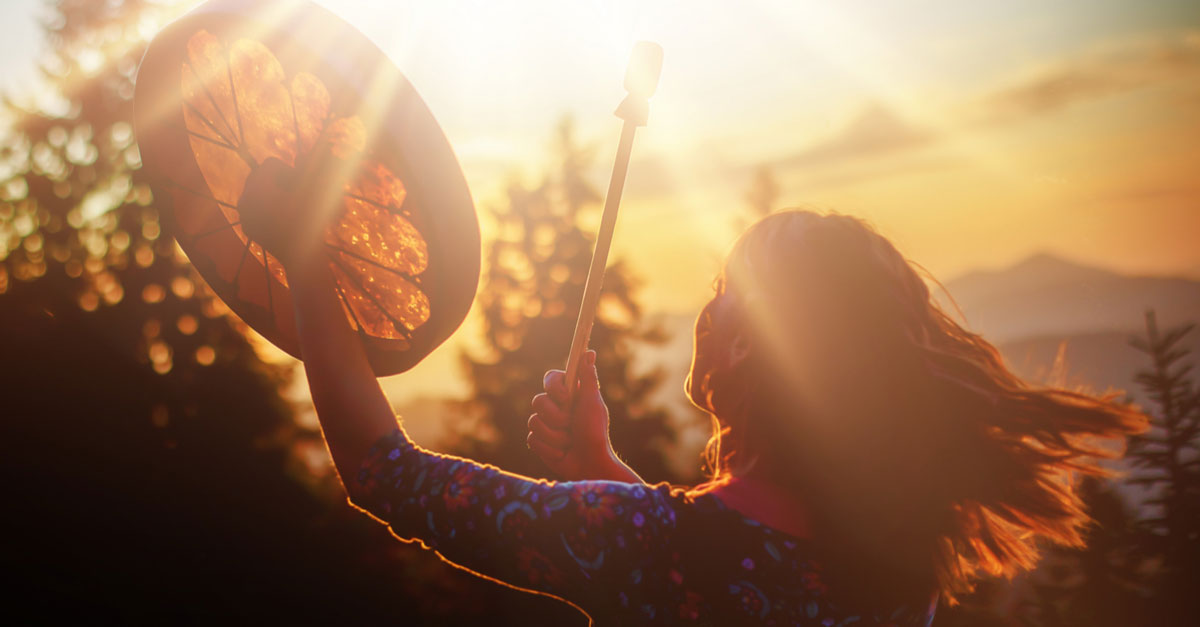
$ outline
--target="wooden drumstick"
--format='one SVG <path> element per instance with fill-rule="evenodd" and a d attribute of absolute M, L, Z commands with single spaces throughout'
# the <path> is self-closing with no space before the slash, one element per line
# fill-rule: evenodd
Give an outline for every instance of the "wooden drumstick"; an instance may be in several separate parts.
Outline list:
<path fill-rule="evenodd" d="M 565 373 L 568 389 L 572 395 L 577 385 L 579 363 L 588 343 L 598 304 L 621 197 L 626 176 L 636 127 L 647 124 L 648 114 L 648 99 L 656 90 L 661 70 L 663 51 L 658 44 L 643 41 L 635 43 L 623 84 L 628 94 L 614 113 L 624 122 L 599 229 L 567 362 Z"/>

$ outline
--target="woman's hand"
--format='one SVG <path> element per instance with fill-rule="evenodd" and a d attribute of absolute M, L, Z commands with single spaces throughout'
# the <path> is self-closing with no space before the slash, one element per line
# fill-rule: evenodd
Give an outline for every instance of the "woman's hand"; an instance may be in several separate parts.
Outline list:
<path fill-rule="evenodd" d="M 544 377 L 544 392 L 534 397 L 532 404 L 535 413 L 529 418 L 527 444 L 554 472 L 567 480 L 609 480 L 625 482 L 642 482 L 635 472 L 617 458 L 609 438 L 609 412 L 600 394 L 594 351 L 588 351 L 582 360 L 578 385 L 573 400 L 569 395 L 564 371 L 551 369 Z"/>
<path fill-rule="evenodd" d="M 248 237 L 262 245 L 278 259 L 289 272 L 316 264 L 313 260 L 324 258 L 319 252 L 323 231 L 341 212 L 345 181 L 353 164 L 335 156 L 328 145 L 319 145 L 293 168 L 276 158 L 268 158 L 252 170 L 245 183 L 239 203 L 241 226 Z"/>

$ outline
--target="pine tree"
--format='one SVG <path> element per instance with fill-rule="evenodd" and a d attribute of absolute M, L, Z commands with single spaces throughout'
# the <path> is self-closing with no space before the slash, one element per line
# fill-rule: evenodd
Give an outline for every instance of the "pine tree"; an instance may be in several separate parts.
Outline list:
<path fill-rule="evenodd" d="M 739 233 L 743 231 L 758 220 L 776 211 L 778 207 L 781 189 L 773 169 L 766 165 L 762 165 L 755 169 L 753 178 L 745 193 L 747 214 L 735 217 L 734 224 L 735 231 Z"/>
<path fill-rule="evenodd" d="M 49 107 L 23 109 L 10 102 L 15 119 L 3 143 L 3 198 L 0 208 L 0 289 L 5 306 L 98 330 L 114 350 L 143 365 L 154 383 L 144 390 L 146 411 L 135 419 L 153 426 L 164 442 L 175 442 L 198 413 L 197 401 L 185 390 L 216 377 L 239 377 L 252 381 L 275 406 L 257 420 L 263 423 L 289 424 L 291 409 L 279 397 L 279 388 L 290 381 L 290 367 L 262 363 L 241 331 L 245 328 L 213 297 L 165 231 L 148 185 L 140 178 L 140 158 L 131 127 L 133 79 L 146 42 L 144 25 L 162 23 L 174 11 L 159 3 L 132 0 L 122 3 L 69 0 L 59 3 L 47 29 L 53 51 L 42 64 L 46 82 L 55 95 Z"/>
<path fill-rule="evenodd" d="M 1020 614 L 1032 623 L 1046 627 L 1121 626 L 1136 624 L 1145 618 L 1147 609 L 1146 561 L 1138 549 L 1135 531 L 1136 519 L 1112 481 L 1088 476 L 1080 485 L 1079 491 L 1093 520 L 1085 534 L 1085 546 L 1077 549 L 1055 547 L 1048 549 L 1037 571 L 1031 575 L 1033 601 L 1020 609 Z"/>
<path fill-rule="evenodd" d="M 514 471 L 539 476 L 548 471 L 525 446 L 531 398 L 541 390 L 544 371 L 564 365 L 590 260 L 593 235 L 582 226 L 598 208 L 600 196 L 585 176 L 592 153 L 576 145 L 571 122 L 565 119 L 557 128 L 557 169 L 533 187 L 513 183 L 508 190 L 506 203 L 492 209 L 497 235 L 488 247 L 486 269 L 479 299 L 483 314 L 486 351 L 482 355 L 465 354 L 463 359 L 474 392 L 467 404 L 468 418 L 458 425 L 463 453 Z M 638 373 L 632 362 L 638 344 L 664 341 L 661 331 L 645 323 L 636 296 L 637 280 L 627 266 L 618 260 L 607 269 L 599 309 L 589 346 L 598 353 L 598 368 L 604 396 L 610 410 L 613 445 L 617 452 L 648 481 L 674 480 L 664 452 L 675 440 L 675 430 L 662 410 L 649 406 L 648 399 L 662 377 L 660 372 Z"/>
<path fill-rule="evenodd" d="M 1151 430 L 1131 440 L 1129 455 L 1138 471 L 1132 482 L 1146 486 L 1154 496 L 1146 503 L 1155 510 L 1140 521 L 1146 549 L 1150 557 L 1162 561 L 1162 579 L 1158 586 L 1158 605 L 1167 620 L 1179 620 L 1200 615 L 1200 596 L 1195 593 L 1200 581 L 1200 391 L 1191 376 L 1192 364 L 1185 362 L 1191 352 L 1180 343 L 1195 328 L 1192 323 L 1161 332 L 1153 311 L 1146 313 L 1146 337 L 1132 339 L 1132 345 L 1149 356 L 1152 361 L 1151 367 L 1138 373 L 1137 380 L 1157 409 L 1152 413 Z"/>
<path fill-rule="evenodd" d="M 402 554 L 381 527 L 349 509 L 335 481 L 316 485 L 293 453 L 300 444 L 319 444 L 319 434 L 298 427 L 281 389 L 292 379 L 292 366 L 264 362 L 244 333 L 245 327 L 216 300 L 176 247 L 139 172 L 140 159 L 131 124 L 133 79 L 149 35 L 178 11 L 178 5 L 146 0 L 64 0 L 48 7 L 48 54 L 41 65 L 48 95 L 5 102 L 0 140 L 0 464 L 10 481 L 5 556 L 9 578 L 5 618 L 14 623 L 71 622 L 76 611 L 89 622 L 146 623 L 284 622 L 291 621 L 378 624 L 425 610 L 440 624 L 479 623 L 483 610 L 461 607 L 453 600 L 495 588 L 444 566 L 413 548 Z"/>

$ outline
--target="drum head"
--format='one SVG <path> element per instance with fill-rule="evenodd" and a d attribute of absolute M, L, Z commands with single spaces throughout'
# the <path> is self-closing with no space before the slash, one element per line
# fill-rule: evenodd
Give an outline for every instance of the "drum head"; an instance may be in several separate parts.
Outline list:
<path fill-rule="evenodd" d="M 476 213 L 461 169 L 442 131 L 415 90 L 378 48 L 337 16 L 309 2 L 280 1 L 242 2 L 217 0 L 205 4 L 164 28 L 152 41 L 138 71 L 135 94 L 135 128 L 145 170 L 168 227 L 200 274 L 238 316 L 283 351 L 300 358 L 286 271 L 278 261 L 242 231 L 237 207 L 248 175 L 270 157 L 294 166 L 322 142 L 360 165 L 341 191 L 340 213 L 325 231 L 320 254 L 328 260 L 348 323 L 358 332 L 377 376 L 394 374 L 411 368 L 453 333 L 467 314 L 479 281 L 480 239 Z"/>

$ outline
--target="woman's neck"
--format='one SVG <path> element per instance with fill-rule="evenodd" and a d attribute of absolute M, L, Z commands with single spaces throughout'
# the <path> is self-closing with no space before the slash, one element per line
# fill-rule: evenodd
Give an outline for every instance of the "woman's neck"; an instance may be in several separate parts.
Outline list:
<path fill-rule="evenodd" d="M 812 530 L 809 512 L 795 491 L 780 485 L 752 469 L 747 475 L 732 477 L 703 491 L 713 495 L 729 508 L 750 519 L 797 537 L 810 538 Z"/>

